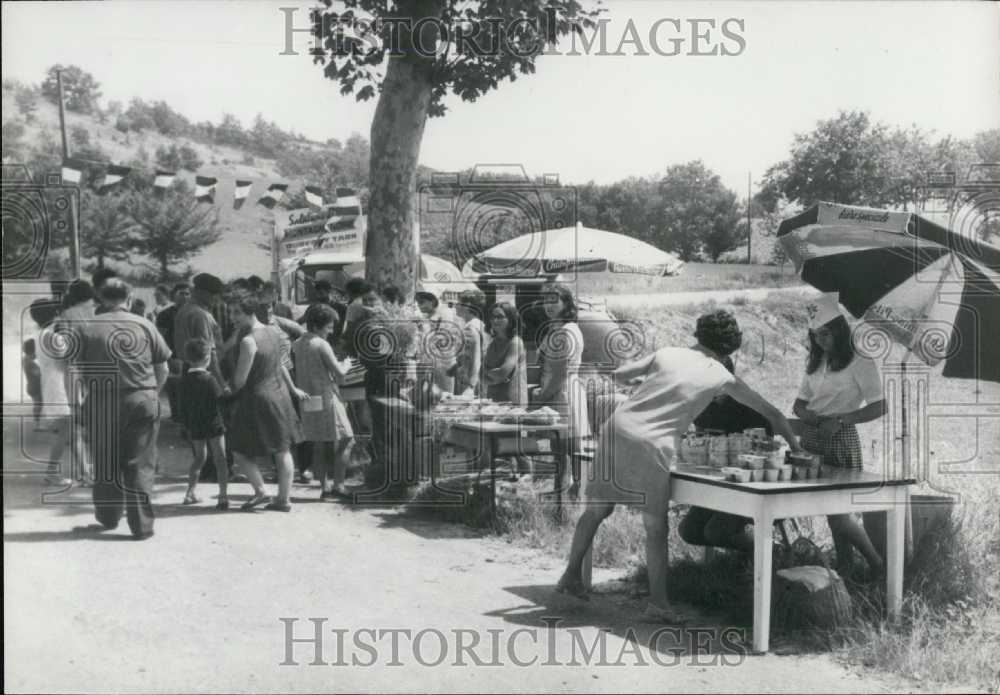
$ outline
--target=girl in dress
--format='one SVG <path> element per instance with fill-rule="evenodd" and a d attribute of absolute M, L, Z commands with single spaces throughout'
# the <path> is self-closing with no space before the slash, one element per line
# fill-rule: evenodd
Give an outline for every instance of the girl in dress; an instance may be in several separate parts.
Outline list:
<path fill-rule="evenodd" d="M 560 439 L 561 454 L 573 462 L 573 481 L 579 481 L 580 474 L 576 467 L 578 460 L 572 455 L 581 449 L 582 439 L 590 436 L 586 390 L 578 375 L 583 353 L 583 335 L 577 323 L 577 307 L 572 293 L 566 286 L 551 282 L 543 288 L 544 307 L 549 320 L 543 328 L 544 336 L 539 342 L 539 358 L 541 362 L 540 386 L 534 392 L 531 400 L 533 406 L 548 406 L 558 412 L 568 425 L 567 437 Z"/>
<path fill-rule="evenodd" d="M 824 465 L 840 468 L 860 470 L 862 466 L 862 449 L 855 425 L 883 417 L 885 406 L 881 375 L 874 361 L 855 353 L 850 328 L 838 305 L 837 295 L 831 292 L 806 306 L 810 319 L 808 336 L 810 348 L 805 374 L 792 411 L 805 423 L 801 439 L 803 449 L 823 456 Z M 883 561 L 865 530 L 850 514 L 827 516 L 835 545 L 838 568 L 844 574 L 852 570 L 853 548 L 857 548 L 864 556 L 876 577 L 882 575 Z M 863 515 L 865 527 L 884 529 L 882 513 L 867 513 Z"/>
<path fill-rule="evenodd" d="M 351 360 L 337 360 L 328 340 L 336 324 L 336 313 L 332 307 L 322 304 L 313 304 L 307 311 L 305 317 L 307 332 L 295 341 L 291 348 L 294 361 L 296 385 L 310 396 L 300 404 L 304 439 L 312 444 L 313 469 L 318 473 L 321 484 L 321 499 L 349 495 L 344 483 L 347 463 L 353 443 L 353 432 L 337 384 L 337 379 L 342 379 L 351 368 Z M 330 466 L 332 461 L 333 489 L 329 488 Z"/>
<path fill-rule="evenodd" d="M 279 337 L 274 329 L 261 323 L 256 315 L 260 309 L 258 296 L 251 294 L 238 294 L 232 298 L 229 308 L 231 318 L 238 330 L 243 329 L 246 335 L 239 340 L 237 362 L 232 380 L 232 388 L 235 398 L 228 437 L 230 447 L 256 493 L 242 508 L 248 511 L 265 503 L 268 510 L 291 511 L 289 499 L 293 474 L 292 447 L 302 441 L 301 425 L 288 395 L 289 390 L 300 401 L 310 395 L 294 386 L 286 366 L 281 365 L 281 349 Z M 259 464 L 266 457 L 274 457 L 278 475 L 278 497 L 272 501 L 266 494 Z"/>

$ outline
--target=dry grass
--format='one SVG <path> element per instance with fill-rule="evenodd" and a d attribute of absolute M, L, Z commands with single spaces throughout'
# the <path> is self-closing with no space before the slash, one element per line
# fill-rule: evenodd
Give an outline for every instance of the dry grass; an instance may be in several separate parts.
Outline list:
<path fill-rule="evenodd" d="M 762 287 L 787 287 L 801 284 L 792 264 L 787 262 L 783 267 L 757 264 L 689 263 L 678 276 L 658 277 L 626 274 L 580 273 L 572 277 L 577 292 L 583 296 L 619 294 L 638 294 L 708 290 L 742 289 Z"/>
<path fill-rule="evenodd" d="M 914 472 L 923 482 L 917 492 L 957 497 L 950 524 L 937 529 L 907 569 L 903 617 L 896 623 L 886 622 L 882 595 L 855 577 L 846 578 L 858 615 L 858 622 L 827 634 L 809 636 L 808 646 L 832 649 L 847 662 L 921 681 L 925 685 L 1000 690 L 995 654 L 1000 635 L 1000 417 L 935 416 L 934 408 L 1000 403 L 1000 384 L 983 384 L 976 393 L 971 382 L 944 379 L 938 370 L 911 370 L 912 384 L 924 379 L 929 407 L 925 433 L 930 450 L 921 458 L 929 464 Z M 804 369 L 806 325 L 800 301 L 773 294 L 761 302 L 742 301 L 670 307 L 650 305 L 635 308 L 627 318 L 648 320 L 655 328 L 658 346 L 691 344 L 696 316 L 718 306 L 734 311 L 747 337 L 736 357 L 738 374 L 771 401 L 789 412 Z M 719 554 L 710 564 L 702 561 L 702 550 L 686 545 L 675 533 L 683 508 L 672 508 L 670 589 L 677 598 L 728 613 L 735 620 L 749 623 L 752 576 L 746 559 L 733 554 Z M 550 488 L 551 480 L 501 487 L 499 530 L 516 542 L 565 558 L 579 508 L 571 507 L 562 522 L 554 517 L 551 508 L 537 503 L 537 494 Z M 644 575 L 644 532 L 640 515 L 620 507 L 603 525 L 594 544 L 594 565 L 624 569 L 635 578 Z M 889 418 L 859 427 L 869 471 L 879 470 L 898 447 L 886 428 Z M 824 519 L 799 520 L 806 533 L 829 555 L 833 549 Z M 799 557 L 776 557 L 776 567 L 801 564 Z M 896 355 L 886 357 L 889 366 Z"/>

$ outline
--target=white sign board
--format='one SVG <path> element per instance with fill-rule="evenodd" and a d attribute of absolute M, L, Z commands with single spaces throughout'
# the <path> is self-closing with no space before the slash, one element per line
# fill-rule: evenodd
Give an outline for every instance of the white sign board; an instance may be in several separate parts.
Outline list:
<path fill-rule="evenodd" d="M 321 250 L 363 256 L 366 224 L 364 215 L 346 215 L 335 210 L 335 206 L 331 205 L 319 209 L 309 208 L 275 212 L 275 231 L 280 258 L 289 258 L 306 255 L 317 250 Z"/>

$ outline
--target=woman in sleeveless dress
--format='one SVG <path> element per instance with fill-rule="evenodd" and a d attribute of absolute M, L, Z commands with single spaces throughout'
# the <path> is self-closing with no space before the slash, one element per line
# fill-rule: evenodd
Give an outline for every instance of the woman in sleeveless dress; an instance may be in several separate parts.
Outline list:
<path fill-rule="evenodd" d="M 576 527 L 567 568 L 556 587 L 558 591 L 584 598 L 586 591 L 582 582 L 582 561 L 600 525 L 618 503 L 641 507 L 646 533 L 646 552 L 652 602 L 647 608 L 646 619 L 670 622 L 674 617 L 667 597 L 666 572 L 668 562 L 667 515 L 669 501 L 670 467 L 674 460 L 676 441 L 716 395 L 723 393 L 761 413 L 787 441 L 793 450 L 800 450 L 789 424 L 780 411 L 723 366 L 722 359 L 741 346 L 741 334 L 734 318 L 728 312 L 718 311 L 699 318 L 697 330 L 698 344 L 691 348 L 664 348 L 642 359 L 622 366 L 613 373 L 616 382 L 623 385 L 642 378 L 641 383 L 601 428 L 596 455 L 585 482 L 587 506 Z"/>
<path fill-rule="evenodd" d="M 528 405 L 526 351 L 519 334 L 519 317 L 516 308 L 508 302 L 500 302 L 490 309 L 490 328 L 491 340 L 485 351 L 483 362 L 486 398 L 498 402 L 507 402 L 520 406 Z"/>
<path fill-rule="evenodd" d="M 238 357 L 232 383 L 235 399 L 227 440 L 256 494 L 242 508 L 249 511 L 263 503 L 270 510 L 291 511 L 289 497 L 294 469 L 291 448 L 302 441 L 301 426 L 288 393 L 301 400 L 308 397 L 307 393 L 295 387 L 286 367 L 282 365 L 280 339 L 275 329 L 260 322 L 257 317 L 260 302 L 256 296 L 247 294 L 235 297 L 229 307 L 232 320 L 245 334 L 238 344 Z M 260 460 L 273 456 L 278 472 L 278 497 L 273 501 L 267 496 L 259 466 Z"/>
<path fill-rule="evenodd" d="M 581 449 L 581 440 L 590 436 L 586 390 L 579 376 L 584 344 L 582 333 L 577 323 L 577 305 L 571 292 L 566 286 L 556 283 L 550 283 L 543 288 L 544 307 L 549 320 L 545 327 L 544 338 L 539 341 L 539 356 L 541 363 L 540 383 L 531 400 L 532 406 L 547 406 L 558 412 L 568 426 L 567 436 L 560 440 L 560 454 L 575 463 L 576 459 L 573 455 Z M 573 478 L 578 481 L 580 477 L 579 471 L 574 469 Z"/>

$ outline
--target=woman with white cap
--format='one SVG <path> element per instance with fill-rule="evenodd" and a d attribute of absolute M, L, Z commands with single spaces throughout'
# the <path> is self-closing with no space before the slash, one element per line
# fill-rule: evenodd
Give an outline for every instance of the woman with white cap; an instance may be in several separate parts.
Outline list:
<path fill-rule="evenodd" d="M 878 419 L 885 413 L 882 379 L 875 361 L 855 352 L 849 324 L 840 309 L 837 293 L 827 293 L 806 305 L 809 318 L 809 352 L 805 374 L 792 411 L 805 423 L 800 444 L 809 452 L 822 455 L 824 465 L 847 469 L 862 469 L 862 451 L 856 425 Z M 864 529 L 848 513 L 827 517 L 837 552 L 837 564 L 842 573 L 851 569 L 853 548 L 858 548 L 877 577 L 883 572 L 883 562 Z M 873 514 L 864 514 L 869 527 L 877 522 Z"/>

